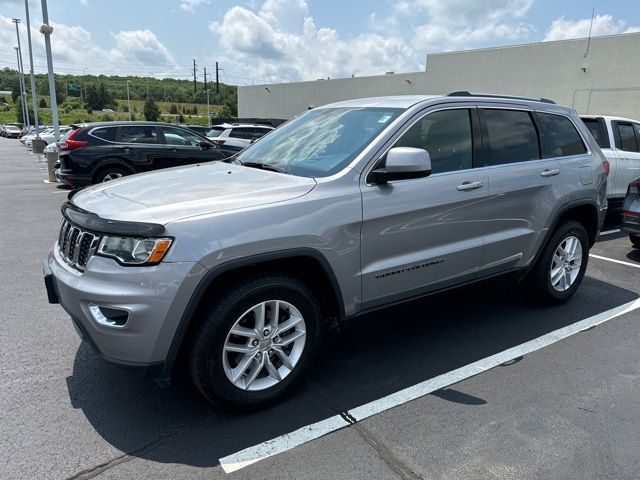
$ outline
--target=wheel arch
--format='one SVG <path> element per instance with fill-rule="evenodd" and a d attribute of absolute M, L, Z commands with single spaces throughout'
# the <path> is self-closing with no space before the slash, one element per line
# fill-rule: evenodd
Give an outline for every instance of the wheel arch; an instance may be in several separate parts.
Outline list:
<path fill-rule="evenodd" d="M 198 327 L 198 320 L 208 298 L 215 294 L 218 287 L 237 277 L 259 270 L 273 270 L 291 274 L 305 281 L 319 298 L 325 320 L 329 327 L 339 329 L 343 327 L 345 322 L 345 312 L 343 296 L 337 279 L 329 262 L 324 255 L 312 248 L 300 248 L 255 255 L 227 262 L 213 268 L 206 273 L 199 283 L 191 297 L 183 313 L 172 340 L 161 377 L 157 379 L 161 384 L 168 384 L 175 365 L 182 355 L 194 330 Z"/>

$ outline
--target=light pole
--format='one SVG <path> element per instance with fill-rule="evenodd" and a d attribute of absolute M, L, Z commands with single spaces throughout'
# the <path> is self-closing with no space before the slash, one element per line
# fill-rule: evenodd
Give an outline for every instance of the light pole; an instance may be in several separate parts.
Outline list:
<path fill-rule="evenodd" d="M 24 99 L 23 85 L 20 76 L 20 60 L 18 51 L 18 47 L 14 47 L 14 48 L 16 52 L 18 68 L 19 80 L 20 99 L 21 107 L 23 118 L 23 126 L 26 125 L 26 118 L 25 116 L 26 112 L 25 108 Z"/>
<path fill-rule="evenodd" d="M 32 46 L 30 27 L 30 20 L 28 2 L 30 0 L 25 0 L 26 24 L 27 28 L 28 44 L 30 64 L 30 82 L 32 94 L 33 109 L 34 115 L 36 138 L 39 139 L 39 124 L 38 113 L 37 96 L 35 84 L 34 71 L 33 61 Z"/>
<path fill-rule="evenodd" d="M 129 86 L 130 80 L 126 80 L 127 90 L 127 95 L 128 111 L 129 121 L 131 121 L 131 112 L 130 97 Z"/>
<path fill-rule="evenodd" d="M 30 127 L 30 122 L 28 112 L 28 105 L 26 97 L 26 85 L 24 79 L 24 70 L 22 60 L 21 48 L 19 30 L 19 26 L 20 20 L 15 17 L 12 21 L 16 27 L 18 57 L 18 61 L 20 76 L 21 87 L 23 92 L 22 103 L 23 101 L 24 109 L 25 113 L 28 115 L 23 119 L 27 126 Z"/>
<path fill-rule="evenodd" d="M 54 130 L 54 134 L 56 141 L 60 141 L 58 113 L 56 94 L 56 88 L 53 70 L 53 66 L 50 36 L 54 29 L 49 24 L 47 4 L 47 0 L 41 0 L 43 24 L 40 28 L 40 32 L 44 35 L 47 60 L 50 97 L 51 111 Z"/>
<path fill-rule="evenodd" d="M 210 93 L 210 89 L 208 89 L 206 90 L 207 98 L 207 110 L 208 126 L 210 129 L 211 125 L 210 106 L 210 102 L 209 97 Z"/>

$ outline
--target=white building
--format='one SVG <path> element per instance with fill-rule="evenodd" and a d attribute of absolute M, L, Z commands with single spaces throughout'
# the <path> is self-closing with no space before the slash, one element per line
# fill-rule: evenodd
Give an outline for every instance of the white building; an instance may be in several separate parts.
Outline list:
<path fill-rule="evenodd" d="M 428 54 L 425 72 L 418 72 L 362 77 L 238 87 L 239 118 L 275 118 L 286 119 L 310 108 L 341 100 L 374 96 L 410 94 L 444 94 L 461 90 L 550 98 L 557 103 L 574 107 L 579 113 L 604 114 L 640 118 L 640 33 L 558 41 L 445 53 Z"/>

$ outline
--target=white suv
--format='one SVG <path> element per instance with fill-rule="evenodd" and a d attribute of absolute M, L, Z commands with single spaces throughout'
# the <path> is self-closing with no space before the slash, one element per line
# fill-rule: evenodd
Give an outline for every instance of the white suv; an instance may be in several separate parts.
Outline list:
<path fill-rule="evenodd" d="M 269 126 L 252 124 L 225 124 L 214 125 L 207 135 L 213 142 L 219 145 L 223 145 L 227 150 L 241 150 L 247 147 L 254 141 L 271 131 L 273 128 Z"/>

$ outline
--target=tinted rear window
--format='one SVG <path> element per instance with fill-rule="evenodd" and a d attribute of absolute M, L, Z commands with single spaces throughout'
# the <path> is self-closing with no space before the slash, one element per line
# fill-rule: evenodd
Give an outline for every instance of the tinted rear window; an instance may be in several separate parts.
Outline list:
<path fill-rule="evenodd" d="M 542 113 L 537 114 L 540 123 L 547 150 L 544 157 L 558 157 L 585 154 L 587 150 L 579 134 L 570 119 L 561 115 Z"/>
<path fill-rule="evenodd" d="M 145 126 L 124 126 L 120 127 L 120 142 L 125 143 L 131 143 L 154 144 L 159 143 L 155 127 L 143 125 Z"/>
<path fill-rule="evenodd" d="M 484 109 L 484 114 L 490 148 L 490 154 L 486 165 L 495 165 L 540 159 L 540 151 L 538 135 L 529 112 L 524 111 Z"/>
<path fill-rule="evenodd" d="M 102 128 L 97 128 L 92 131 L 91 135 L 98 138 L 111 142 L 115 142 L 116 132 L 116 127 L 104 127 Z"/>
<path fill-rule="evenodd" d="M 583 119 L 583 122 L 588 129 L 598 145 L 602 148 L 603 146 L 603 140 L 601 135 L 601 131 L 597 119 Z"/>

